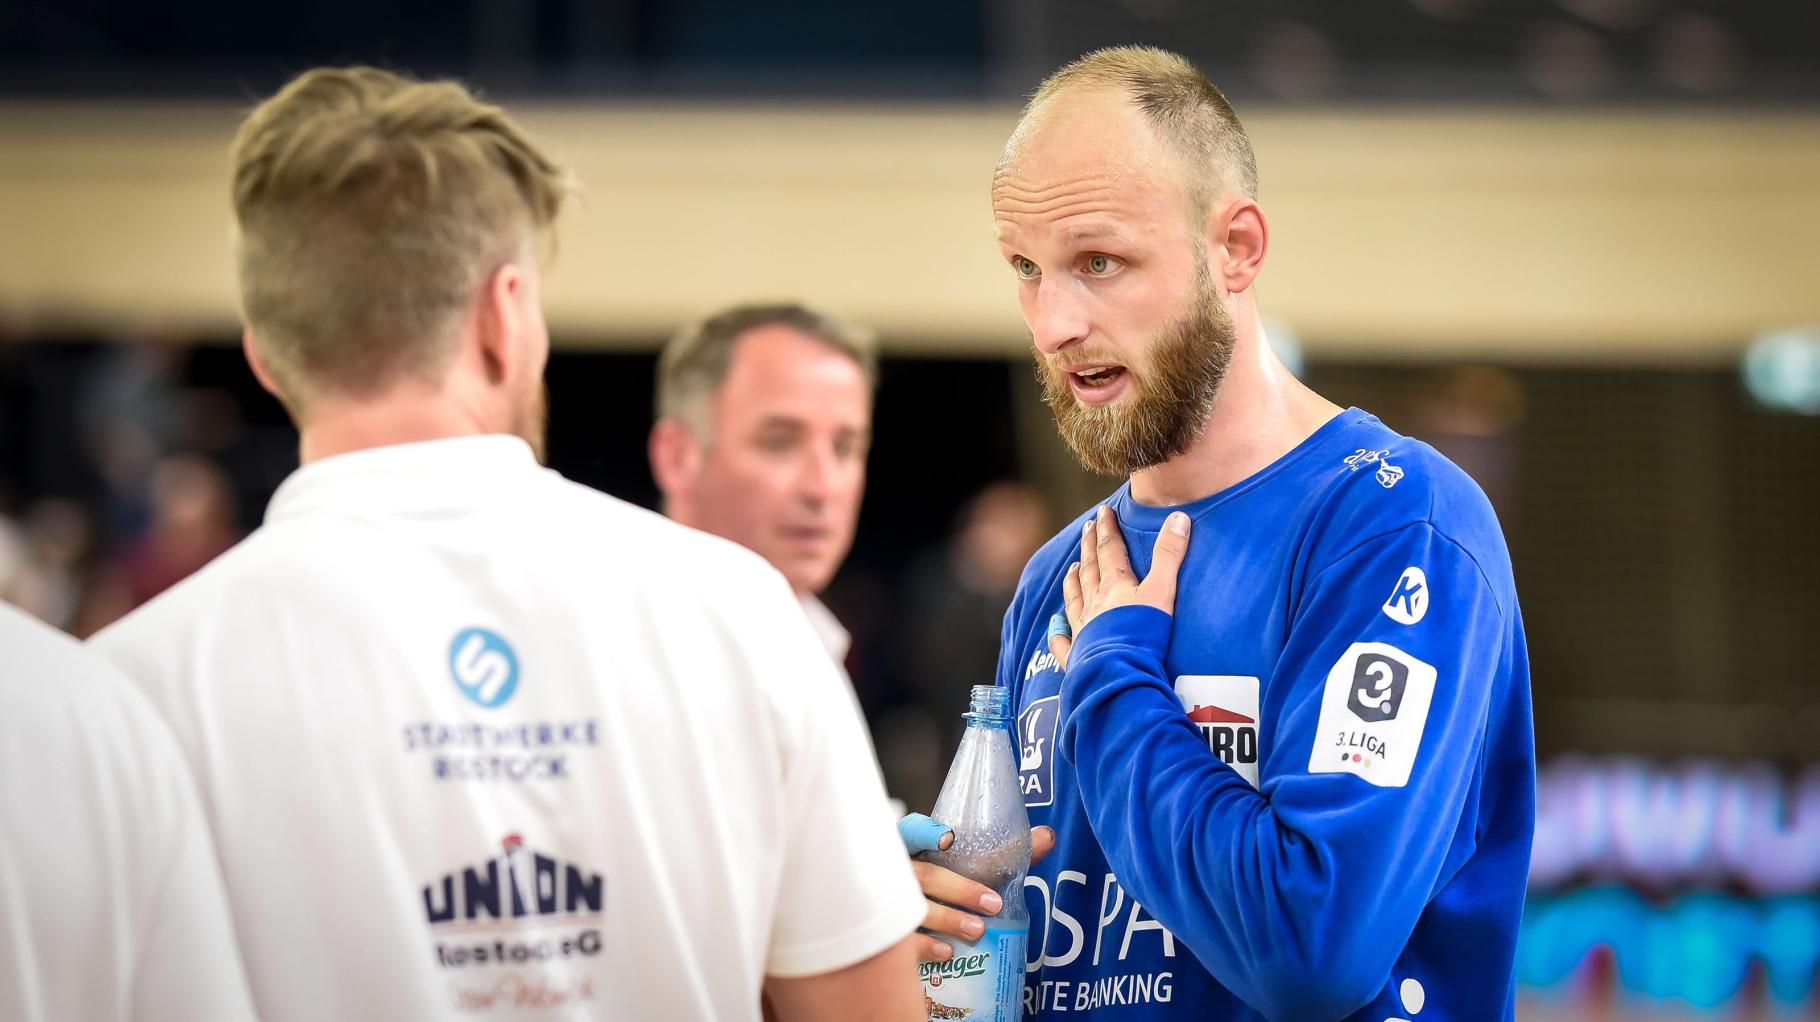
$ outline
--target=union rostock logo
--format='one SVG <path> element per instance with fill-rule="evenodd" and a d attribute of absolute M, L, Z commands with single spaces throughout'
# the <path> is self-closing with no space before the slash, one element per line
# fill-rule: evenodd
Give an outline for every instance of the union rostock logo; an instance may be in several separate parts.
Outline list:
<path fill-rule="evenodd" d="M 456 634 L 449 648 L 449 664 L 454 683 L 461 692 L 477 704 L 486 708 L 496 708 L 507 702 L 515 692 L 519 678 L 519 664 L 512 646 L 500 635 L 486 628 L 469 627 Z"/>

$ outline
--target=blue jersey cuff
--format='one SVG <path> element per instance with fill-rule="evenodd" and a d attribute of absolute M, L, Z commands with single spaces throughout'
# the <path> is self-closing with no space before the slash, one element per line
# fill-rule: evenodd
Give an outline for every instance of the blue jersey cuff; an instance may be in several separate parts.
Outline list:
<path fill-rule="evenodd" d="M 1173 625 L 1172 615 L 1148 605 L 1127 605 L 1103 612 L 1087 624 L 1075 638 L 1070 657 L 1071 664 L 1088 659 L 1104 649 L 1119 647 L 1135 647 L 1155 654 L 1160 660 L 1165 653 Z"/>
<path fill-rule="evenodd" d="M 1132 674 L 1147 674 L 1160 682 L 1163 674 L 1163 663 L 1173 625 L 1172 615 L 1149 606 L 1131 605 L 1108 610 L 1089 622 L 1075 638 L 1061 688 L 1061 709 L 1064 722 L 1099 689 L 1124 681 L 1129 682 Z"/>

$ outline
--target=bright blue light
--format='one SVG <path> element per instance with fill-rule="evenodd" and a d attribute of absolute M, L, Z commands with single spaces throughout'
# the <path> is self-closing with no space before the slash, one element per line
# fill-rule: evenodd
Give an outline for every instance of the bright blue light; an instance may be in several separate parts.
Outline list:
<path fill-rule="evenodd" d="M 1770 332 L 1760 335 L 1748 348 L 1742 360 L 1741 373 L 1745 389 L 1759 404 L 1770 410 L 1811 415 L 1820 414 L 1820 326 Z"/>

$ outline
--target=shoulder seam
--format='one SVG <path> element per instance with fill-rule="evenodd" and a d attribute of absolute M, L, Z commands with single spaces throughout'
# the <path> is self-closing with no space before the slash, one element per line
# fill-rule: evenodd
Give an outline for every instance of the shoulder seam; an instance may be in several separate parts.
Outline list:
<path fill-rule="evenodd" d="M 1448 532 L 1435 523 L 1431 513 L 1421 518 L 1412 520 L 1367 536 L 1350 546 L 1309 577 L 1308 587 L 1313 588 L 1325 574 L 1368 544 L 1396 534 L 1412 527 L 1424 526 L 1461 553 L 1474 567 L 1499 613 L 1501 622 L 1508 626 L 1510 622 L 1509 610 L 1505 607 L 1500 593 L 1476 556 Z M 1433 505 L 1431 493 L 1430 513 Z"/>

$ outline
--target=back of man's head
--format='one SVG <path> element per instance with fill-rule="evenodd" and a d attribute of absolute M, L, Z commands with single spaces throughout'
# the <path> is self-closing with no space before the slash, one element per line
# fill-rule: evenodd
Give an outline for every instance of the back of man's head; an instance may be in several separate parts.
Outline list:
<path fill-rule="evenodd" d="M 416 80 L 384 70 L 356 67 L 315 69 L 302 75 L 251 112 L 234 142 L 232 160 L 242 311 L 263 363 L 294 412 L 321 393 L 364 398 L 408 376 L 433 383 L 446 370 L 463 317 L 478 287 L 504 262 L 534 259 L 543 232 L 551 225 L 569 188 L 567 176 L 496 106 L 482 103 L 457 82 Z"/>

